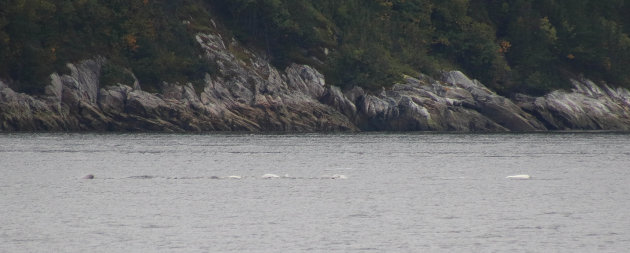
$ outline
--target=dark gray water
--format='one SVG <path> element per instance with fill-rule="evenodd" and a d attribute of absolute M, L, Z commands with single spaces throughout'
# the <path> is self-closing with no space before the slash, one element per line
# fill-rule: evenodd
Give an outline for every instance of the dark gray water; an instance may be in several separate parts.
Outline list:
<path fill-rule="evenodd" d="M 630 247 L 630 135 L 582 133 L 553 134 L 437 134 L 274 135 L 58 134 L 0 134 L 0 252 L 626 252 Z M 531 174 L 530 180 L 510 180 L 506 175 Z M 274 173 L 281 178 L 264 179 L 260 176 Z M 80 179 L 87 174 L 95 174 L 94 180 Z"/>

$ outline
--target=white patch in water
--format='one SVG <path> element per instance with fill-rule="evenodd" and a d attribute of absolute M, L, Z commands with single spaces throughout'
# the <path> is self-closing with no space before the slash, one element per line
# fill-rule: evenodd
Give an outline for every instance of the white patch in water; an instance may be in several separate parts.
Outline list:
<path fill-rule="evenodd" d="M 522 174 L 520 175 L 513 175 L 505 177 L 508 179 L 530 179 L 531 177 L 531 176 L 526 174 Z"/>
<path fill-rule="evenodd" d="M 349 178 L 345 175 L 339 174 L 335 174 L 331 175 L 324 175 L 320 177 L 323 179 L 345 179 Z"/>
<path fill-rule="evenodd" d="M 267 173 L 269 174 L 265 174 L 260 177 L 263 178 L 268 179 L 273 178 L 277 178 L 281 177 L 275 174 Z"/>

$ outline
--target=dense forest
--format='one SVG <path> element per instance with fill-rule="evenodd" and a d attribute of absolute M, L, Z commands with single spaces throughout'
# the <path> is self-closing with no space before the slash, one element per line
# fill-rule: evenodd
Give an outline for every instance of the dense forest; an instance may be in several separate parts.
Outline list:
<path fill-rule="evenodd" d="M 102 85 L 129 81 L 130 72 L 135 74 L 145 89 L 158 91 L 160 82 L 198 82 L 206 73 L 215 74 L 212 63 L 200 56 L 201 52 L 194 40 L 194 34 L 201 32 L 221 32 L 264 54 L 279 68 L 293 62 L 310 64 L 325 73 L 328 83 L 346 88 L 358 85 L 372 90 L 391 85 L 406 75 L 413 76 L 422 73 L 433 75 L 444 69 L 459 69 L 502 94 L 523 93 L 542 94 L 550 90 L 568 87 L 568 78 L 578 74 L 617 86 L 630 87 L 630 6 L 625 0 L 377 0 L 204 0 L 0 0 L 0 78 L 11 81 L 11 87 L 34 94 L 42 91 L 49 74 L 55 71 L 64 72 L 65 63 L 102 55 L 109 60 L 104 69 Z"/>

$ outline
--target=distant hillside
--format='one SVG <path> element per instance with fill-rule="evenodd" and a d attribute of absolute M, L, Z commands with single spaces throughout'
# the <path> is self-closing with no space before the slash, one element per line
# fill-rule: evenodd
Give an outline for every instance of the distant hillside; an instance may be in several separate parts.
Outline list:
<path fill-rule="evenodd" d="M 73 1 L 51 0 L 1 0 L 0 5 L 0 78 L 9 80 L 14 89 L 31 93 L 39 93 L 47 83 L 48 75 L 55 71 L 64 72 L 66 63 L 99 56 L 109 59 L 102 76 L 102 84 L 125 82 L 132 73 L 139 79 L 144 89 L 159 91 L 161 82 L 198 82 L 207 73 L 217 75 L 214 64 L 199 56 L 201 52 L 193 37 L 195 33 L 215 31 L 235 37 L 243 43 L 264 53 L 279 67 L 294 62 L 309 64 L 324 72 L 328 83 L 343 87 L 361 86 L 370 89 L 388 86 L 401 79 L 403 74 L 415 75 L 419 72 L 434 74 L 444 69 L 460 69 L 502 94 L 520 93 L 539 94 L 568 86 L 567 77 L 578 74 L 618 86 L 630 87 L 630 4 L 623 0 L 594 1 L 590 0 L 320 0 L 188 0 L 166 1 L 142 0 L 89 0 Z"/>

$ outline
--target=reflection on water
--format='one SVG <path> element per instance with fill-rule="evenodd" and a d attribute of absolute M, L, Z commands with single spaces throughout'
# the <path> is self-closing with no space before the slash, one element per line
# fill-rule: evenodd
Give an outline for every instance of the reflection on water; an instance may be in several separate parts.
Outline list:
<path fill-rule="evenodd" d="M 3 134 L 0 139 L 0 252 L 304 252 L 491 252 L 623 252 L 630 247 L 630 135 L 597 133 L 515 134 L 381 134 L 227 135 L 107 134 Z M 520 174 L 532 175 L 529 180 L 510 180 L 505 177 Z M 92 173 L 95 179 L 81 179 Z"/>

